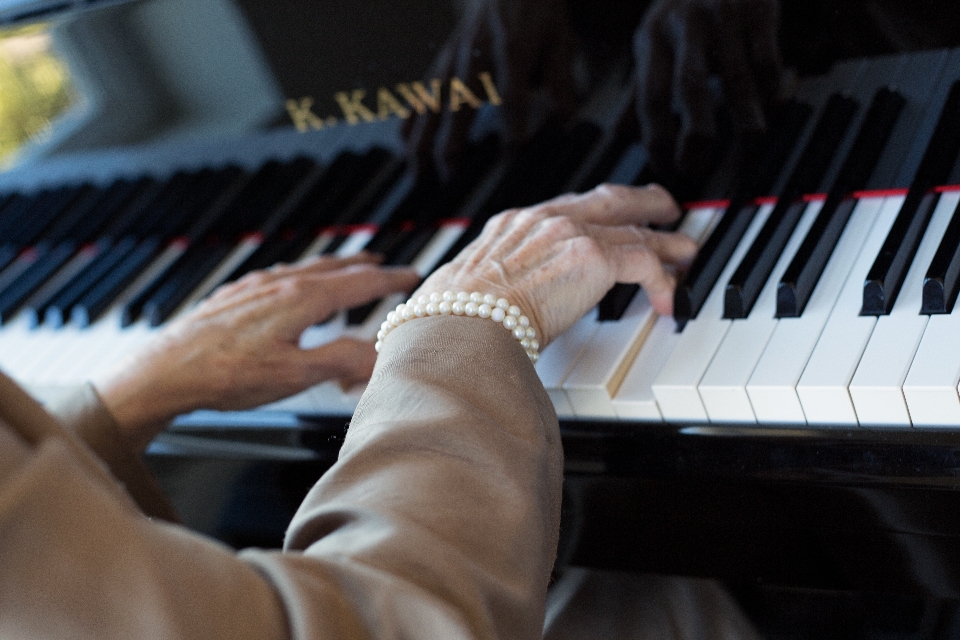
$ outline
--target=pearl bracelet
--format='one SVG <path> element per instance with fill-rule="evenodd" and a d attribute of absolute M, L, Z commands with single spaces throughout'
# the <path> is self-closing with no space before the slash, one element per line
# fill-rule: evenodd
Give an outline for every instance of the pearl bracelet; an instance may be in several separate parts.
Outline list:
<path fill-rule="evenodd" d="M 501 324 L 518 340 L 532 362 L 536 363 L 539 357 L 539 342 L 527 316 L 523 315 L 518 307 L 509 303 L 506 299 L 489 294 L 446 291 L 442 293 L 434 292 L 428 295 L 420 295 L 416 300 L 412 298 L 389 313 L 377 335 L 376 350 L 380 351 L 384 339 L 393 329 L 409 320 L 427 316 L 450 315 L 462 315 L 472 317 L 488 318 Z"/>

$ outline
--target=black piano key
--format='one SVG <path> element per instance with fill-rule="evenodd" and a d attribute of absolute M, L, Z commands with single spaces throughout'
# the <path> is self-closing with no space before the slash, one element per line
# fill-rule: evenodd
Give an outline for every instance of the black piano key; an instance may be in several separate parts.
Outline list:
<path fill-rule="evenodd" d="M 952 312 L 960 289 L 960 205 L 955 211 L 926 273 L 923 279 L 921 314 L 944 314 Z"/>
<path fill-rule="evenodd" d="M 191 294 L 229 253 L 234 246 L 228 243 L 195 245 L 184 254 L 174 270 L 152 296 L 144 303 L 142 313 L 151 326 L 158 326 L 170 318 L 173 314 Z"/>
<path fill-rule="evenodd" d="M 937 202 L 937 194 L 929 191 L 946 180 L 960 150 L 960 81 L 953 83 L 939 116 L 938 121 L 906 198 L 864 282 L 861 315 L 884 315 L 890 312 L 895 301 Z"/>
<path fill-rule="evenodd" d="M 598 304 L 598 317 L 599 321 L 616 321 L 621 319 L 626 309 L 640 289 L 639 284 L 621 283 L 617 283 L 608 291 Z"/>
<path fill-rule="evenodd" d="M 72 231 L 72 238 L 78 246 L 90 245 L 87 250 L 97 250 L 90 262 L 62 282 L 58 287 L 50 289 L 27 301 L 24 311 L 34 317 L 37 324 L 43 319 L 50 304 L 59 299 L 62 292 L 71 290 L 75 280 L 84 278 L 84 274 L 93 269 L 98 261 L 104 258 L 110 245 L 116 237 L 117 231 L 129 227 L 124 218 L 129 216 L 133 203 L 144 194 L 150 185 L 157 185 L 154 181 L 147 179 L 131 180 L 121 179 L 111 184 L 94 203 L 98 220 L 89 224 L 81 223 Z M 104 235 L 98 240 L 94 241 L 100 231 Z M 83 290 L 90 287 L 91 283 L 86 283 Z M 62 322 L 63 316 L 53 316 Z M 75 293 L 71 300 L 76 301 Z"/>
<path fill-rule="evenodd" d="M 131 251 L 122 257 L 112 269 L 88 291 L 82 297 L 70 310 L 71 321 L 79 326 L 84 327 L 96 321 L 111 305 L 119 294 L 135 280 L 145 266 L 149 264 L 158 254 L 162 246 L 160 238 L 151 237 L 142 241 Z"/>
<path fill-rule="evenodd" d="M 812 112 L 811 106 L 791 100 L 780 109 L 771 122 L 770 132 L 761 144 L 761 151 L 748 157 L 742 172 L 743 177 L 723 216 L 698 253 L 682 281 L 677 286 L 674 296 L 674 317 L 680 330 L 688 320 L 696 317 L 758 209 L 753 200 L 757 197 L 768 194 L 796 145 Z"/>
<path fill-rule="evenodd" d="M 135 322 L 140 318 L 145 304 L 153 297 L 178 270 L 192 248 L 210 232 L 225 223 L 224 218 L 230 206 L 250 177 L 247 173 L 235 166 L 228 166 L 213 172 L 201 172 L 204 176 L 198 185 L 194 186 L 187 195 L 187 200 L 180 203 L 177 223 L 166 227 L 164 231 L 172 235 L 162 237 L 169 241 L 175 233 L 188 245 L 188 250 L 181 254 L 148 284 L 124 305 L 121 315 L 121 326 L 127 326 Z M 180 228 L 183 223 L 189 225 L 185 231 Z"/>
<path fill-rule="evenodd" d="M 45 306 L 38 305 L 34 310 L 38 318 L 43 317 L 43 322 L 57 328 L 69 320 L 71 311 L 74 305 L 78 303 L 87 292 L 91 290 L 136 247 L 137 241 L 132 237 L 128 236 L 114 244 L 103 247 L 99 255 L 58 292 Z"/>
<path fill-rule="evenodd" d="M 858 107 L 857 101 L 835 93 L 829 99 L 821 117 L 775 207 L 726 286 L 723 317 L 729 319 L 745 318 L 750 312 L 806 208 L 806 203 L 798 201 L 799 197 L 816 189 L 822 180 L 841 143 Z"/>
<path fill-rule="evenodd" d="M 850 196 L 854 191 L 864 188 L 880 158 L 905 104 L 903 96 L 886 88 L 881 88 L 876 93 L 859 131 L 825 203 L 778 284 L 776 317 L 800 317 L 847 223 L 855 205 Z"/>
<path fill-rule="evenodd" d="M 18 310 L 27 297 L 39 288 L 48 277 L 61 267 L 75 254 L 77 247 L 72 241 L 65 241 L 50 249 L 41 256 L 12 283 L 0 293 L 0 323 L 7 323 Z"/>

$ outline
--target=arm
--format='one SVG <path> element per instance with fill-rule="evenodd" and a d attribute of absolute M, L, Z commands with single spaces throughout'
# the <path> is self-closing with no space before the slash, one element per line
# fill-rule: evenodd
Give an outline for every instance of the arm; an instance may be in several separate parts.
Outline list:
<path fill-rule="evenodd" d="M 555 415 L 522 348 L 508 333 L 489 320 L 457 317 L 422 318 L 395 329 L 387 339 L 336 466 L 318 482 L 291 524 L 285 552 L 245 551 L 238 557 L 220 545 L 170 525 L 145 519 L 87 448 L 5 378 L 0 375 L 0 576 L 0 637 L 142 637 L 317 638 L 403 636 L 539 638 L 544 596 L 556 546 L 562 462 Z M 544 346 L 593 305 L 616 280 L 641 281 L 660 310 L 669 302 L 669 276 L 658 259 L 680 262 L 692 256 L 691 240 L 638 228 L 640 221 L 666 221 L 679 212 L 662 190 L 602 189 L 580 196 L 564 196 L 547 204 L 498 216 L 456 260 L 436 272 L 420 289 L 487 289 L 525 306 Z M 152 402 L 134 403 L 148 419 L 131 422 L 145 426 L 156 416 Z M 172 343 L 175 360 L 194 351 Z M 183 384 L 160 377 L 152 385 Z M 161 362 L 158 371 L 178 371 Z"/>

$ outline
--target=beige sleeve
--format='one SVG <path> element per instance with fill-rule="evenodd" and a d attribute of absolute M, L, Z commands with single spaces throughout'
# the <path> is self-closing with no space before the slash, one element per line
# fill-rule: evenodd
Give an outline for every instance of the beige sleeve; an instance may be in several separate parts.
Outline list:
<path fill-rule="evenodd" d="M 146 515 L 174 522 L 179 522 L 178 514 L 170 501 L 146 466 L 138 453 L 131 450 L 112 416 L 103 404 L 93 386 L 86 384 L 78 388 L 47 409 L 69 430 L 76 434 L 107 466 L 112 474 L 126 489 Z"/>
<path fill-rule="evenodd" d="M 0 584 L 0 637 L 359 638 L 540 638 L 547 583 L 555 554 L 559 516 L 562 457 L 555 414 L 524 352 L 507 333 L 490 321 L 460 318 L 426 318 L 397 328 L 388 342 L 350 428 L 337 464 L 316 484 L 291 524 L 284 552 L 249 550 L 237 557 L 216 543 L 141 516 L 84 446 L 58 426 L 49 426 L 40 437 L 26 437 L 39 417 L 11 419 L 1 411 L 11 403 L 0 378 L 0 436 L 9 440 L 10 460 L 0 457 Z"/>

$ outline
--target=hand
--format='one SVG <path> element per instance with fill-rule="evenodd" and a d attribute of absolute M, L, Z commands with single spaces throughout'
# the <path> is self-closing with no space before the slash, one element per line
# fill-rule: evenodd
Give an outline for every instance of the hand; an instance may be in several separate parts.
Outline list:
<path fill-rule="evenodd" d="M 658 0 L 649 10 L 634 37 L 637 81 L 637 110 L 643 136 L 658 175 L 678 174 L 694 179 L 703 177 L 716 139 L 715 102 L 709 86 L 711 73 L 719 73 L 725 101 L 740 135 L 748 138 L 766 130 L 765 110 L 778 95 L 782 72 L 782 64 L 777 39 L 779 8 L 777 0 Z"/>
<path fill-rule="evenodd" d="M 232 410 L 249 408 L 286 397 L 324 380 L 337 379 L 349 384 L 367 380 L 371 374 L 376 355 L 371 343 L 345 337 L 312 349 L 300 349 L 299 339 L 304 330 L 344 308 L 360 305 L 388 294 L 413 288 L 419 277 L 409 268 L 380 268 L 371 255 L 363 254 L 349 258 L 319 258 L 302 264 L 280 265 L 264 271 L 254 272 L 220 288 L 194 308 L 168 325 L 142 350 L 93 384 L 130 443 L 140 451 L 175 415 L 201 408 Z"/>
<path fill-rule="evenodd" d="M 641 188 L 603 185 L 583 195 L 565 195 L 529 208 L 507 211 L 489 220 L 479 237 L 453 260 L 433 273 L 413 296 L 446 290 L 489 293 L 501 296 L 518 306 L 528 317 L 544 347 L 593 307 L 616 282 L 642 284 L 655 309 L 662 314 L 672 314 L 672 297 L 675 281 L 668 265 L 681 266 L 691 261 L 696 251 L 695 241 L 681 234 L 655 231 L 641 225 L 667 223 L 678 219 L 682 211 L 666 190 L 654 184 Z"/>
<path fill-rule="evenodd" d="M 576 89 L 572 73 L 575 39 L 564 0 L 471 0 L 454 34 L 438 55 L 428 78 L 459 78 L 471 86 L 476 85 L 478 73 L 489 72 L 502 102 L 504 125 L 503 137 L 507 147 L 514 146 L 523 140 L 528 123 L 530 103 L 538 89 L 543 89 L 554 103 L 555 109 L 562 119 L 571 115 L 575 106 Z M 421 161 L 430 161 L 443 176 L 449 173 L 464 151 L 476 110 L 463 108 L 457 111 L 442 109 L 437 114 L 431 111 L 411 117 L 404 125 L 404 136 L 411 155 Z"/>

